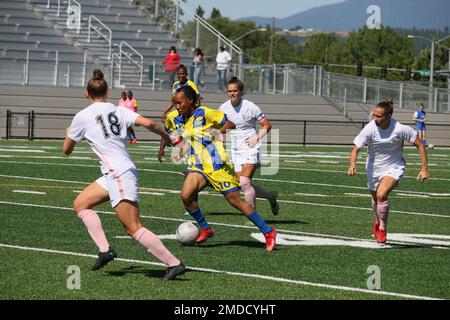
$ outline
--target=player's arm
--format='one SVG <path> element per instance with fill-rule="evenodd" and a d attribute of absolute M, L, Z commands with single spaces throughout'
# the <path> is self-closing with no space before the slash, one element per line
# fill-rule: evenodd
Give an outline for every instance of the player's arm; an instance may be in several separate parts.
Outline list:
<path fill-rule="evenodd" d="M 356 167 L 357 156 L 360 150 L 360 148 L 355 145 L 352 150 L 350 154 L 349 164 L 348 175 L 351 176 L 355 175 L 357 170 Z"/>
<path fill-rule="evenodd" d="M 64 154 L 69 155 L 72 153 L 74 149 L 77 142 L 71 139 L 67 136 L 66 137 L 63 146 L 63 150 Z"/>
<path fill-rule="evenodd" d="M 166 144 L 171 145 L 172 145 L 171 139 L 170 137 L 158 123 L 142 116 L 138 116 L 135 121 L 135 125 L 138 126 L 142 126 L 148 129 L 148 130 L 161 136 Z"/>
<path fill-rule="evenodd" d="M 261 120 L 260 123 L 262 127 L 259 131 L 255 136 L 248 139 L 247 142 L 248 146 L 251 148 L 253 148 L 263 137 L 267 135 L 267 133 L 271 130 L 272 126 L 270 122 L 267 118 L 265 118 Z"/>
<path fill-rule="evenodd" d="M 421 170 L 418 175 L 417 179 L 422 181 L 426 180 L 429 176 L 427 160 L 427 152 L 423 144 L 423 143 L 419 137 L 416 137 L 416 139 L 413 144 L 418 148 L 421 159 L 422 164 L 421 166 Z"/>
<path fill-rule="evenodd" d="M 167 113 L 172 109 L 175 104 L 175 102 L 173 96 L 168 102 L 162 113 L 161 118 L 161 119 L 164 124 L 167 118 Z"/>
<path fill-rule="evenodd" d="M 220 129 L 219 128 L 221 134 L 226 134 L 227 129 L 228 130 L 235 129 L 236 127 L 234 123 L 229 120 L 226 120 L 225 122 Z"/>

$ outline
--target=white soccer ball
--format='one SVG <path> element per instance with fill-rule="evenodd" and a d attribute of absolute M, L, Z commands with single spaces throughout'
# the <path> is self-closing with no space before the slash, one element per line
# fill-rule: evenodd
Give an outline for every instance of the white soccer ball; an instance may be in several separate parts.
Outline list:
<path fill-rule="evenodd" d="M 191 222 L 185 222 L 181 224 L 177 227 L 176 233 L 176 237 L 179 242 L 185 245 L 188 245 L 193 244 L 199 235 L 200 231 L 199 230 L 195 224 Z"/>
<path fill-rule="evenodd" d="M 434 149 L 434 145 L 432 144 L 428 144 L 428 149 Z"/>

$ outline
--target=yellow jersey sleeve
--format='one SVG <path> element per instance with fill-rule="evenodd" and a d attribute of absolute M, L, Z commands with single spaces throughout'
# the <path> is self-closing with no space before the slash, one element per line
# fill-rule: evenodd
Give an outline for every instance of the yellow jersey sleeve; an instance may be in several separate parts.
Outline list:
<path fill-rule="evenodd" d="M 205 108 L 205 113 L 208 124 L 209 122 L 213 128 L 218 129 L 219 129 L 224 125 L 227 118 L 225 113 L 221 111 L 207 108 Z"/>

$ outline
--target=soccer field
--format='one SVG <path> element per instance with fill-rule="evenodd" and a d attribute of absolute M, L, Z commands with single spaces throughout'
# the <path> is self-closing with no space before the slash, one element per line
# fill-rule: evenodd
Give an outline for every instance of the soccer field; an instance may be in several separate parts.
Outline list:
<path fill-rule="evenodd" d="M 240 213 L 228 205 L 221 195 L 208 188 L 200 196 L 200 205 L 207 219 L 216 230 L 216 235 L 201 245 L 183 247 L 175 238 L 175 231 L 180 222 L 192 220 L 185 215 L 179 192 L 183 182 L 183 166 L 167 162 L 160 164 L 156 159 L 158 144 L 140 143 L 128 146 L 139 170 L 140 190 L 140 211 L 143 224 L 162 238 L 165 245 L 189 267 L 189 272 L 173 281 L 164 282 L 159 279 L 166 268 L 126 235 L 107 202 L 97 208 L 110 244 L 117 252 L 119 258 L 95 273 L 89 270 L 97 255 L 97 249 L 83 225 L 72 211 L 72 203 L 78 192 L 100 176 L 98 161 L 85 142 L 80 143 L 70 158 L 62 154 L 62 141 L 4 141 L 0 142 L 0 262 L 0 299 L 257 299 L 450 299 L 450 150 L 437 149 L 429 151 L 430 179 L 422 183 L 416 180 L 420 165 L 420 158 L 415 148 L 406 148 L 407 171 L 399 186 L 392 193 L 387 245 L 379 246 L 371 237 L 373 221 L 363 164 L 365 153 L 361 152 L 358 162 L 358 176 L 346 176 L 350 147 L 315 147 L 281 146 L 278 157 L 265 157 L 266 161 L 279 159 L 279 171 L 274 175 L 255 175 L 255 183 L 279 194 L 280 214 L 274 217 L 266 200 L 257 200 L 258 209 L 267 221 L 278 229 L 278 250 L 268 253 L 259 231 Z M 71 287 L 73 270 L 79 267 L 79 289 Z"/>

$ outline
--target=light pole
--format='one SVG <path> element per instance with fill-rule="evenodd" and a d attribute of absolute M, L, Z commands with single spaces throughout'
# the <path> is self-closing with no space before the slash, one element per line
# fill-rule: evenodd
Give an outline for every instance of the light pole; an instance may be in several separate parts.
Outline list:
<path fill-rule="evenodd" d="M 249 34 L 250 34 L 257 31 L 266 31 L 266 29 L 262 28 L 256 28 L 258 29 L 254 29 L 247 32 L 237 38 L 231 41 L 233 42 L 233 43 L 248 35 Z"/>
<path fill-rule="evenodd" d="M 429 96 L 428 107 L 432 109 L 433 103 L 433 88 L 434 68 L 434 50 L 435 44 L 434 40 L 427 38 L 422 36 L 408 35 L 408 38 L 418 38 L 426 40 L 431 42 L 431 53 L 430 70 L 429 75 L 430 73 L 429 86 Z"/>

